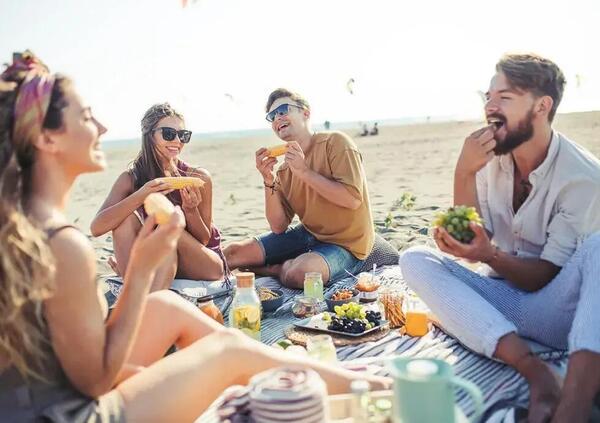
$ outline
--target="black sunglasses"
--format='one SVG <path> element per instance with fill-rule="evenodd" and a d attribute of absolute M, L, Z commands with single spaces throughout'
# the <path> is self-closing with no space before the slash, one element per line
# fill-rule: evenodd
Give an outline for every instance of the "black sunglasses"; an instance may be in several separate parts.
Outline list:
<path fill-rule="evenodd" d="M 150 132 L 153 132 L 161 130 L 162 132 L 161 134 L 163 139 L 166 141 L 173 141 L 177 135 L 180 141 L 180 142 L 185 144 L 189 142 L 191 138 L 192 132 L 188 130 L 177 130 L 173 128 L 169 127 L 158 127 L 160 128 L 155 128 Z"/>
<path fill-rule="evenodd" d="M 270 112 L 266 114 L 266 120 L 269 122 L 273 122 L 277 116 L 284 116 L 288 114 L 290 106 L 295 107 L 300 109 L 304 109 L 303 107 L 298 105 L 292 104 L 282 104 Z"/>

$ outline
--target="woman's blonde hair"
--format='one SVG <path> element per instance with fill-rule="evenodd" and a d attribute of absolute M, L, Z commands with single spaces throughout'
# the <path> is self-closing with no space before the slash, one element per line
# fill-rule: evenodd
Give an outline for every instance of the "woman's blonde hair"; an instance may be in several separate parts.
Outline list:
<path fill-rule="evenodd" d="M 54 289 L 54 259 L 47 242 L 47 236 L 26 215 L 31 179 L 31 171 L 35 156 L 35 149 L 30 140 L 13 138 L 13 130 L 15 117 L 14 108 L 19 89 L 27 74 L 27 70 L 9 67 L 0 77 L 0 287 L 0 355 L 5 358 L 25 377 L 47 380 L 44 375 L 50 347 L 47 328 L 43 316 L 43 301 L 52 296 Z M 62 127 L 62 110 L 66 105 L 64 93 L 69 80 L 57 75 L 52 91 L 49 106 L 43 121 L 43 128 L 56 129 Z M 20 56 L 26 55 L 31 60 L 36 59 L 29 51 Z"/>

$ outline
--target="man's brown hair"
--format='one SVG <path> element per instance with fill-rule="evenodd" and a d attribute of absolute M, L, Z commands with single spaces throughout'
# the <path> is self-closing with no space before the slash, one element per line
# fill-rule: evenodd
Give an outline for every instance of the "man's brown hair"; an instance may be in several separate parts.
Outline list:
<path fill-rule="evenodd" d="M 504 73 L 512 86 L 518 89 L 531 92 L 538 97 L 549 95 L 553 100 L 553 104 L 548 116 L 549 122 L 552 122 L 563 95 L 564 87 L 566 83 L 565 76 L 558 66 L 550 60 L 535 54 L 505 54 L 496 65 L 496 71 Z"/>
<path fill-rule="evenodd" d="M 310 106 L 307 100 L 299 94 L 291 91 L 285 88 L 278 88 L 271 93 L 268 98 L 266 106 L 266 112 L 268 112 L 274 102 L 280 98 L 288 97 L 298 105 L 305 109 L 310 111 Z"/>

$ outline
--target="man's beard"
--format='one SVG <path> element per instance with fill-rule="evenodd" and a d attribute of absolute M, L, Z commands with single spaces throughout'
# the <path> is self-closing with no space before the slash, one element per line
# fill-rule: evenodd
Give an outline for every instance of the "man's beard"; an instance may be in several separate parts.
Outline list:
<path fill-rule="evenodd" d="M 533 122 L 534 112 L 533 114 L 533 107 L 527 114 L 524 119 L 519 122 L 515 130 L 508 130 L 505 117 L 497 116 L 503 119 L 506 131 L 506 135 L 503 141 L 498 141 L 496 138 L 497 144 L 494 150 L 496 156 L 504 155 L 509 153 L 525 142 L 531 139 L 533 136 L 534 131 Z"/>

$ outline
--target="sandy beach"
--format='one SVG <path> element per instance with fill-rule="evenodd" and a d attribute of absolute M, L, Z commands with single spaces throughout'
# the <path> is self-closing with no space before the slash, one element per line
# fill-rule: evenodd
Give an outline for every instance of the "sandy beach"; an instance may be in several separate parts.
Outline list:
<path fill-rule="evenodd" d="M 436 210 L 450 206 L 452 199 L 452 182 L 454 166 L 465 137 L 480 126 L 483 122 L 449 122 L 401 126 L 380 126 L 379 136 L 358 137 L 358 129 L 345 131 L 353 137 L 362 153 L 368 180 L 372 210 L 376 229 L 400 251 L 410 245 L 428 242 L 427 229 Z M 274 134 L 264 137 L 253 136 L 228 140 L 221 138 L 196 138 L 183 150 L 182 159 L 194 165 L 206 168 L 212 174 L 214 190 L 213 213 L 215 223 L 222 231 L 225 243 L 241 239 L 266 231 L 268 227 L 264 214 L 264 206 L 262 180 L 254 165 L 254 152 L 260 147 L 280 143 Z M 89 224 L 116 179 L 138 152 L 138 146 L 107 148 L 108 169 L 101 173 L 85 175 L 78 180 L 73 191 L 68 211 L 69 218 L 89 236 L 96 250 L 100 275 L 111 273 L 107 260 L 113 250 L 110 234 L 94 239 L 89 234 Z M 568 137 L 600 157 L 600 111 L 558 115 L 554 127 Z M 412 206 L 401 197 L 416 197 Z"/>

